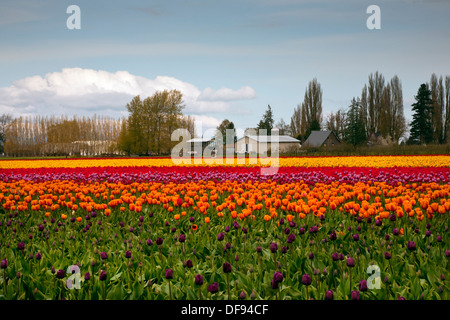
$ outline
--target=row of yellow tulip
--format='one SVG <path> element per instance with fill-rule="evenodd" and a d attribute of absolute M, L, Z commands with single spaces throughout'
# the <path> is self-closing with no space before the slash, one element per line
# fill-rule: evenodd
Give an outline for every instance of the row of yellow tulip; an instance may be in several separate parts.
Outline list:
<path fill-rule="evenodd" d="M 252 167 L 256 166 L 293 167 L 368 167 L 381 168 L 404 167 L 450 167 L 450 155 L 424 155 L 422 156 L 355 156 L 311 157 L 282 157 L 276 160 L 269 158 L 256 158 L 252 159 L 238 158 L 228 160 L 224 159 L 184 159 L 183 164 L 168 157 L 166 158 L 99 158 L 77 159 L 64 159 L 6 160 L 0 161 L 0 169 L 17 169 L 22 168 L 26 169 L 41 168 L 76 168 L 99 167 L 138 167 L 142 166 L 153 167 L 192 166 L 248 166 Z"/>

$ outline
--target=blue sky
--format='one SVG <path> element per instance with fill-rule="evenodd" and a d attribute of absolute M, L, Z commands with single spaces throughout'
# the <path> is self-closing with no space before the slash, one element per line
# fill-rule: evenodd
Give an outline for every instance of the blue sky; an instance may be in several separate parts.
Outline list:
<path fill-rule="evenodd" d="M 406 120 L 411 120 L 411 104 L 421 83 L 429 81 L 431 74 L 450 75 L 450 1 L 393 0 L 389 1 L 348 0 L 344 1 L 325 0 L 157 1 L 59 1 L 3 0 L 0 4 L 0 113 L 8 112 L 14 115 L 37 114 L 107 114 L 115 117 L 126 116 L 126 103 L 136 94 L 147 96 L 160 89 L 177 88 L 185 94 L 186 113 L 194 115 L 204 123 L 204 128 L 213 127 L 226 117 L 242 129 L 256 126 L 270 103 L 277 122 L 281 117 L 288 123 L 296 105 L 302 102 L 306 86 L 311 79 L 317 78 L 323 89 L 323 114 L 348 106 L 351 99 L 360 95 L 370 73 L 381 72 L 388 81 L 397 74 L 402 82 Z M 81 8 L 81 30 L 70 30 L 66 27 L 67 7 L 74 4 Z M 367 7 L 374 4 L 381 8 L 381 30 L 370 30 L 366 27 Z"/>

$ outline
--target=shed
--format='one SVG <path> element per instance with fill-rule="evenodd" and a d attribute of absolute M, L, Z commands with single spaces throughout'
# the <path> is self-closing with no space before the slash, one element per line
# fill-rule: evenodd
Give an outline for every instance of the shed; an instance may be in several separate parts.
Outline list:
<path fill-rule="evenodd" d="M 332 147 L 340 144 L 340 141 L 336 136 L 333 131 L 312 131 L 308 138 L 307 139 L 303 144 L 303 146 L 308 147 Z"/>

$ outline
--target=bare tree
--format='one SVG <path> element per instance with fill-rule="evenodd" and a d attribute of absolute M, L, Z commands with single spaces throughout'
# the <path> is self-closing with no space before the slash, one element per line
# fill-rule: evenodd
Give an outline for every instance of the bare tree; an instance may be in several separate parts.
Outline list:
<path fill-rule="evenodd" d="M 4 152 L 4 145 L 6 141 L 7 137 L 7 130 L 12 121 L 13 120 L 12 115 L 8 114 L 5 113 L 0 116 L 0 154 L 3 154 Z"/>
<path fill-rule="evenodd" d="M 360 101 L 362 117 L 366 133 L 368 137 L 374 134 L 381 134 L 386 139 L 396 143 L 403 137 L 406 131 L 406 126 L 403 109 L 403 99 L 401 82 L 396 74 L 388 83 L 385 83 L 385 79 L 383 75 L 377 71 L 375 74 L 370 74 L 368 84 L 363 87 Z"/>
<path fill-rule="evenodd" d="M 398 143 L 399 140 L 403 137 L 406 132 L 406 125 L 403 108 L 403 102 L 402 87 L 400 79 L 395 75 L 390 81 L 390 116 L 391 114 L 390 123 L 390 128 L 389 133 L 394 143 Z"/>
<path fill-rule="evenodd" d="M 445 104 L 443 116 L 443 134 L 444 142 L 448 143 L 449 141 L 450 143 L 450 76 L 446 76 L 445 81 L 445 89 L 444 100 Z"/>
<path fill-rule="evenodd" d="M 291 129 L 290 125 L 286 123 L 283 119 L 282 117 L 276 124 L 275 127 L 277 127 L 279 130 L 279 135 L 289 135 L 289 137 L 292 133 L 291 134 Z"/>
<path fill-rule="evenodd" d="M 447 101 L 448 97 L 448 81 L 450 81 L 448 75 L 445 79 L 445 84 L 444 84 L 442 75 L 438 78 L 435 73 L 433 73 L 430 80 L 430 83 L 426 83 L 431 92 L 431 97 L 433 101 L 432 114 L 433 141 L 440 143 L 443 143 L 447 141 L 449 115 L 448 114 L 448 105 Z"/>
<path fill-rule="evenodd" d="M 303 129 L 302 122 L 302 107 L 299 103 L 294 110 L 293 116 L 292 114 L 290 125 L 291 133 L 294 137 L 296 137 L 306 130 Z"/>
<path fill-rule="evenodd" d="M 346 122 L 345 118 L 346 114 L 345 110 L 341 107 L 336 113 L 330 112 L 327 117 L 326 123 L 326 127 L 328 131 L 329 130 L 333 131 L 340 140 L 342 141 L 345 128 L 345 124 Z"/>
<path fill-rule="evenodd" d="M 304 134 L 309 129 L 313 121 L 317 121 L 320 125 L 322 122 L 322 91 L 321 87 L 316 78 L 309 82 L 308 86 L 305 92 L 304 100 L 302 104 L 302 125 L 306 125 L 306 128 L 301 128 L 305 131 L 301 134 Z"/>

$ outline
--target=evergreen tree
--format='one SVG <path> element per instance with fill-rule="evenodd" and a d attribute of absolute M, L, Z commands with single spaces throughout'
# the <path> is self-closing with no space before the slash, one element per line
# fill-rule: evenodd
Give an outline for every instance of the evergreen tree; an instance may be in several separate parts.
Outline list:
<path fill-rule="evenodd" d="M 308 127 L 308 128 L 305 133 L 305 135 L 304 137 L 306 142 L 307 137 L 308 138 L 312 131 L 320 131 L 321 129 L 321 127 L 319 121 L 317 119 L 313 119 L 311 123 Z"/>
<path fill-rule="evenodd" d="M 359 99 L 357 101 L 353 97 L 352 103 L 349 107 L 349 109 L 346 114 L 346 123 L 344 131 L 343 136 L 345 142 L 354 146 L 363 144 L 366 140 L 366 134 L 364 121 L 363 116 L 363 111 L 361 107 Z"/>
<path fill-rule="evenodd" d="M 258 123 L 257 129 L 266 129 L 267 131 L 267 135 L 271 135 L 271 131 L 274 125 L 273 113 L 271 108 L 269 104 L 268 107 L 268 108 L 263 116 L 262 120 Z"/>
<path fill-rule="evenodd" d="M 433 101 L 431 98 L 431 92 L 425 84 L 421 84 L 417 94 L 415 97 L 416 103 L 412 104 L 413 117 L 411 124 L 409 143 L 412 144 L 426 144 L 430 143 L 433 139 L 432 114 L 433 116 Z"/>

